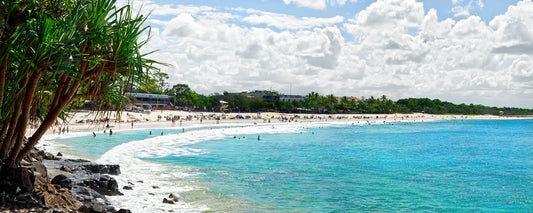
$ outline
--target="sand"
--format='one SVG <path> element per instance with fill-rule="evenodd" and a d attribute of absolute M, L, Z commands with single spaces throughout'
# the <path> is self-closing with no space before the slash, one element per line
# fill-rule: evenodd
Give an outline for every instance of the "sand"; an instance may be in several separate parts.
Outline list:
<path fill-rule="evenodd" d="M 148 112 L 122 112 L 118 120 L 116 112 L 105 112 L 98 114 L 88 111 L 79 111 L 71 114 L 71 117 L 65 122 L 58 121 L 55 126 L 48 131 L 47 134 L 58 134 L 61 128 L 61 134 L 66 134 L 72 132 L 99 132 L 111 129 L 114 131 L 118 130 L 156 128 L 176 128 L 194 125 L 210 124 L 214 125 L 219 124 L 242 123 L 271 123 L 294 122 L 341 122 L 372 121 L 378 120 L 387 122 L 404 121 L 444 120 L 455 119 L 505 119 L 509 117 L 486 115 L 467 116 L 461 115 L 437 115 L 417 113 L 411 114 L 309 114 L 287 113 L 264 112 L 258 113 L 231 113 L 209 112 L 194 112 L 167 110 L 159 110 Z M 29 135 L 36 129 L 30 127 Z M 238 118 L 241 115 L 243 119 Z M 175 118 L 173 122 L 171 118 Z"/>

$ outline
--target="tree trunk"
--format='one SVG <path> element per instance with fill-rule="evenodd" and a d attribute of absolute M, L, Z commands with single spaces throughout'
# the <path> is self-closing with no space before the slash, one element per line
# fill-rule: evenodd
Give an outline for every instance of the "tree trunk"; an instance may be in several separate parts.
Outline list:
<path fill-rule="evenodd" d="M 37 72 L 33 74 L 26 90 L 26 93 L 23 101 L 22 112 L 17 125 L 16 132 L 17 134 L 15 138 L 15 145 L 10 149 L 12 150 L 7 160 L 4 165 L 5 168 L 8 168 L 12 166 L 22 147 L 21 147 L 24 140 L 24 137 L 27 127 L 30 116 L 30 110 L 32 105 L 32 101 L 40 79 L 42 72 L 42 67 Z"/>
<path fill-rule="evenodd" d="M 77 92 L 80 86 L 80 81 L 76 80 L 73 84 L 70 90 L 66 90 L 70 93 L 65 94 L 61 99 L 56 107 L 50 109 L 50 110 L 46 117 L 40 126 L 32 136 L 28 140 L 24 147 L 18 154 L 16 158 L 15 162 L 19 162 L 29 153 L 44 134 L 54 123 L 61 112 L 64 108 L 72 99 Z"/>
<path fill-rule="evenodd" d="M 2 147 L 0 149 L 0 160 L 5 160 L 9 152 L 14 140 L 13 136 L 15 132 L 16 125 L 19 120 L 18 119 L 21 113 L 21 101 L 16 101 L 16 102 L 13 113 L 12 114 L 11 120 L 9 121 L 8 128 L 6 135 L 3 139 Z"/>
<path fill-rule="evenodd" d="M 4 97 L 6 72 L 8 65 L 9 52 L 7 52 L 4 56 L 0 65 L 0 121 L 2 121 L 4 120 L 3 113 L 3 101 Z"/>

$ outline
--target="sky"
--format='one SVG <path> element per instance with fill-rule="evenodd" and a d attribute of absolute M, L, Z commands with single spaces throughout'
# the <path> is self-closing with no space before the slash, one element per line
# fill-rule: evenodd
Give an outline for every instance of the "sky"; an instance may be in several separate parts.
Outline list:
<path fill-rule="evenodd" d="M 394 100 L 408 97 L 438 99 L 458 103 L 533 108 L 533 0 L 309 0 L 204 0 L 134 0 L 134 8 L 144 14 L 150 14 L 147 24 L 151 26 L 150 41 L 141 51 L 146 52 L 158 50 L 149 57 L 170 65 L 160 69 L 169 74 L 169 85 L 184 83 L 199 93 L 207 95 L 223 91 L 234 92 L 245 90 L 274 90 L 284 94 L 305 95 L 313 91 L 323 95 L 352 96 L 362 98 L 386 96 Z"/>

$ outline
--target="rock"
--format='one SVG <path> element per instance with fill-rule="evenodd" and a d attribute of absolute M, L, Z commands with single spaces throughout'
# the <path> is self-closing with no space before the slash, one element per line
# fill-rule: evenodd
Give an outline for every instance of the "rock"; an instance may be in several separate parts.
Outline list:
<path fill-rule="evenodd" d="M 156 194 L 152 193 L 148 193 L 148 194 L 153 196 L 154 195 Z"/>
<path fill-rule="evenodd" d="M 67 172 L 72 173 L 72 169 L 69 167 L 64 165 L 60 167 L 60 170 L 63 171 Z"/>
<path fill-rule="evenodd" d="M 132 212 L 128 209 L 121 209 L 116 212 L 117 213 L 130 213 Z"/>
<path fill-rule="evenodd" d="M 9 169 L 6 174 L 5 178 L 0 179 L 0 192 L 4 192 L 13 194 L 18 193 L 32 192 L 34 185 L 35 177 L 32 171 L 27 168 L 15 168 L 13 169 Z"/>
<path fill-rule="evenodd" d="M 153 189 L 159 189 L 159 186 L 152 186 Z"/>
<path fill-rule="evenodd" d="M 59 156 L 60 157 L 64 155 L 60 152 L 58 152 L 56 156 Z"/>
<path fill-rule="evenodd" d="M 89 179 L 83 181 L 83 185 L 84 185 L 90 188 L 103 195 L 123 195 L 118 189 L 118 185 L 117 181 L 113 178 L 107 175 L 99 175 L 99 178 Z"/>
<path fill-rule="evenodd" d="M 178 202 L 179 200 L 179 198 L 172 193 L 171 193 L 168 198 L 175 202 Z"/>
<path fill-rule="evenodd" d="M 35 183 L 35 187 L 34 191 L 40 198 L 44 203 L 46 207 L 58 209 L 57 213 L 58 212 L 70 212 L 75 209 L 78 207 L 75 205 L 77 202 L 72 196 L 69 190 L 65 188 L 61 188 L 60 190 L 56 190 L 50 182 L 45 179 L 41 177 L 37 177 Z"/>
<path fill-rule="evenodd" d="M 92 213 L 102 213 L 106 211 L 106 209 L 102 206 L 97 204 L 93 204 L 90 209 Z"/>
<path fill-rule="evenodd" d="M 67 159 L 64 161 L 71 162 L 79 162 L 77 163 L 84 162 L 91 162 L 89 160 L 83 159 Z"/>
<path fill-rule="evenodd" d="M 109 165 L 91 164 L 86 164 L 88 165 L 83 165 L 84 169 L 92 173 L 109 174 L 114 175 L 118 175 L 121 173 L 120 170 L 120 166 L 118 165 Z"/>
<path fill-rule="evenodd" d="M 57 160 L 60 158 L 58 158 L 52 154 L 47 152 L 45 153 L 44 154 L 43 159 L 50 160 Z"/>
<path fill-rule="evenodd" d="M 28 159 L 29 160 L 24 159 L 19 163 L 24 167 L 31 167 L 32 164 L 30 162 L 32 161 Z"/>
<path fill-rule="evenodd" d="M 123 189 L 126 190 L 133 190 L 132 186 L 126 185 L 128 186 L 124 186 Z"/>
<path fill-rule="evenodd" d="M 163 201 L 163 203 L 172 204 L 174 204 L 174 201 L 166 198 L 164 198 Z"/>
<path fill-rule="evenodd" d="M 84 205 L 80 206 L 76 211 L 76 212 L 81 213 L 91 213 L 90 209 L 86 206 Z"/>
<path fill-rule="evenodd" d="M 98 198 L 103 198 L 105 197 L 94 190 L 90 188 L 82 186 L 75 185 L 71 191 L 72 191 L 74 198 L 85 203 L 86 204 L 92 203 L 94 201 L 98 200 Z"/>
<path fill-rule="evenodd" d="M 32 167 L 31 165 L 30 169 L 35 172 L 40 173 L 43 178 L 48 178 L 48 174 L 46 166 L 40 161 L 34 161 L 36 162 L 32 162 Z"/>
<path fill-rule="evenodd" d="M 54 177 L 51 182 L 53 184 L 57 184 L 64 188 L 71 189 L 72 189 L 72 180 L 71 180 L 64 175 L 58 175 Z"/>

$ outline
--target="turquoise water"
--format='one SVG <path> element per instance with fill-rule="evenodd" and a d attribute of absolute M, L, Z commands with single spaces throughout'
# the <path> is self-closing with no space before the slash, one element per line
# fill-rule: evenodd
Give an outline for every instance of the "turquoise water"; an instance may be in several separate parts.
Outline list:
<path fill-rule="evenodd" d="M 257 140 L 257 133 L 249 135 L 229 135 L 179 146 L 180 147 L 198 151 L 194 154 L 186 155 L 174 154 L 143 156 L 142 160 L 166 167 L 188 168 L 196 175 L 171 181 L 187 181 L 204 189 L 181 193 L 184 202 L 204 201 L 212 211 L 231 211 L 236 205 L 238 211 L 251 212 L 398 212 L 533 212 L 533 120 L 456 120 L 447 121 L 378 125 L 334 125 L 316 126 L 286 133 L 261 134 L 261 140 Z M 116 135 L 117 140 L 101 146 L 95 141 L 92 146 L 84 146 L 80 138 L 63 139 L 60 143 L 69 143 L 76 149 L 88 152 L 96 156 L 105 153 L 118 144 L 150 137 L 144 132 L 126 132 Z M 182 134 L 177 129 L 173 134 Z"/>

